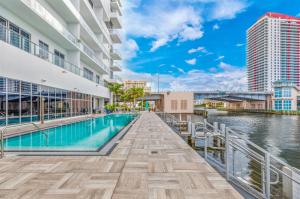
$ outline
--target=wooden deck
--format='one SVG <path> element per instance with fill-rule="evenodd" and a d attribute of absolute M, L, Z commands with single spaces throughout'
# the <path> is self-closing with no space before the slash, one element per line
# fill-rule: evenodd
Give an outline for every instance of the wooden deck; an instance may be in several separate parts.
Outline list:
<path fill-rule="evenodd" d="M 59 157 L 6 157 L 0 161 L 0 198 L 26 198 L 31 199 L 36 198 L 40 199 L 45 198 L 53 199 L 58 198 L 64 199 L 71 198 L 79 198 L 86 199 L 90 198 L 139 199 L 147 198 L 154 199 L 166 199 L 170 198 L 183 199 L 195 198 L 204 199 L 216 198 L 229 199 L 242 198 L 236 190 L 229 184 L 191 148 L 164 123 L 153 113 L 144 113 L 109 156 L 103 156 Z"/>

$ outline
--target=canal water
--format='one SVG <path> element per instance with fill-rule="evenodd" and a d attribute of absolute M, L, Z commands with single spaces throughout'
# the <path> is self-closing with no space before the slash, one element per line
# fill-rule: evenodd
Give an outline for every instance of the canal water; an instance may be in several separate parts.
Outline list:
<path fill-rule="evenodd" d="M 243 133 L 251 141 L 272 153 L 274 155 L 280 158 L 296 168 L 300 169 L 300 116 L 275 115 L 267 114 L 243 113 L 235 113 L 223 111 L 210 110 L 208 116 L 208 122 L 215 122 L 224 123 L 226 126 Z"/>

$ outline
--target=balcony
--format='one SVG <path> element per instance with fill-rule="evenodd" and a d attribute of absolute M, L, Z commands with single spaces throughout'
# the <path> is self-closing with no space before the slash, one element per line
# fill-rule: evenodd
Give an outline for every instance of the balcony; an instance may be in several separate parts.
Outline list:
<path fill-rule="evenodd" d="M 110 41 L 109 34 L 109 32 L 103 19 L 100 14 L 95 11 L 93 7 L 91 7 L 91 6 L 87 0 L 81 0 L 80 3 L 80 13 L 83 17 L 85 21 L 89 26 L 92 30 L 94 32 L 97 34 L 102 34 L 104 35 L 104 39 L 108 42 Z"/>
<path fill-rule="evenodd" d="M 115 49 L 111 49 L 110 56 L 111 54 L 111 59 L 114 60 L 121 60 L 122 58 L 121 59 L 121 54 Z"/>
<path fill-rule="evenodd" d="M 112 66 L 110 67 L 112 71 L 116 71 L 117 72 L 122 71 L 121 65 L 120 67 L 119 65 L 114 63 L 115 64 L 110 65 Z"/>
<path fill-rule="evenodd" d="M 122 23 L 120 18 L 120 14 L 117 12 L 112 10 L 111 13 L 110 20 L 112 24 L 112 28 L 115 29 L 121 29 L 122 27 Z"/>
<path fill-rule="evenodd" d="M 40 30 L 43 33 L 48 36 L 55 41 L 64 45 L 68 49 L 74 49 L 74 45 L 77 49 L 79 46 L 78 41 L 77 43 L 77 38 L 68 31 L 52 14 L 37 1 L 33 0 L 22 0 L 18 3 L 20 3 L 24 5 L 31 10 L 29 14 L 28 12 L 25 8 L 20 14 L 20 16 L 25 18 L 23 19 L 30 19 L 29 23 L 33 23 L 33 26 Z M 63 36 L 65 40 L 60 39 L 62 35 Z M 69 45 L 72 43 L 73 47 Z M 36 15 L 40 17 L 38 19 Z M 58 34 L 59 32 L 60 36 L 58 36 L 57 32 Z M 65 41 L 66 40 L 70 42 L 69 43 Z M 26 12 L 26 17 L 24 17 Z M 55 29 L 56 33 L 53 31 Z"/>
<path fill-rule="evenodd" d="M 84 52 L 85 55 L 88 59 L 92 61 L 91 66 L 94 66 L 94 68 L 97 72 L 99 66 L 100 68 L 102 73 L 107 74 L 109 73 L 109 69 L 96 55 L 96 53 L 83 42 L 80 43 L 80 48 L 82 52 Z M 88 60 L 87 62 L 89 62 Z"/>
<path fill-rule="evenodd" d="M 109 30 L 111 39 L 113 43 L 122 43 L 121 36 L 117 30 L 111 29 Z"/>
<path fill-rule="evenodd" d="M 8 29 L 4 26 L 0 25 L 0 40 L 20 49 L 43 60 L 53 64 L 63 69 L 63 73 L 67 73 L 65 72 L 68 71 L 72 73 L 82 77 L 85 78 L 84 75 L 83 70 L 79 67 L 69 62 L 62 58 L 47 50 L 32 42 L 26 38 L 15 32 Z M 95 82 L 95 81 L 94 77 L 93 79 L 89 79 L 93 82 Z M 98 84 L 103 85 L 103 81 Z M 109 72 L 108 68 L 104 69 Z"/>
<path fill-rule="evenodd" d="M 122 16 L 121 5 L 121 1 L 119 0 L 111 0 L 110 6 L 111 4 L 111 8 L 113 11 L 117 11 L 118 12 L 120 16 Z"/>

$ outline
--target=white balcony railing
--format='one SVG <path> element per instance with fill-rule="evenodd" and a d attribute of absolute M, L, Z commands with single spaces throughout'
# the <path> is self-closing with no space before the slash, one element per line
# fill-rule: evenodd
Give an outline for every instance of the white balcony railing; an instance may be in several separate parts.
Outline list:
<path fill-rule="evenodd" d="M 33 0 L 21 0 L 23 3 L 38 15 L 44 20 L 61 34 L 68 40 L 74 44 L 77 48 L 79 45 L 76 37 L 69 32 L 51 13 L 38 2 L 39 1 Z"/>
<path fill-rule="evenodd" d="M 117 50 L 112 48 L 110 54 L 111 54 L 111 58 L 114 60 L 121 60 L 122 59 L 121 56 L 120 52 Z"/>
<path fill-rule="evenodd" d="M 109 72 L 109 68 L 97 57 L 95 52 L 90 48 L 85 43 L 81 42 L 81 50 L 91 59 L 100 67 L 108 74 Z"/>
<path fill-rule="evenodd" d="M 121 37 L 121 36 L 118 30 L 114 29 L 109 29 L 110 34 L 111 38 L 111 40 L 115 43 L 121 43 L 122 42 Z"/>
<path fill-rule="evenodd" d="M 82 69 L 78 66 L 69 62 L 62 58 L 47 50 L 32 42 L 27 38 L 26 38 L 21 35 L 20 34 L 8 29 L 4 26 L 0 24 L 0 40 L 5 42 L 20 49 L 37 57 L 55 65 L 59 67 L 75 74 L 82 77 L 86 78 Z M 96 82 L 94 74 L 93 77 L 88 79 L 94 82 Z M 96 84 L 104 85 L 103 81 Z M 109 68 L 105 70 L 109 71 Z"/>

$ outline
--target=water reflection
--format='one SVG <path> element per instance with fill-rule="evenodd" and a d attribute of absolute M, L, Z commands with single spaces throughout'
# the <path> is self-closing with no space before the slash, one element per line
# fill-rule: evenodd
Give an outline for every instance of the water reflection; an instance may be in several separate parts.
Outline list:
<path fill-rule="evenodd" d="M 286 161 L 291 165 L 300 169 L 300 116 L 285 116 L 279 115 L 259 114 L 233 113 L 214 111 L 210 111 L 208 117 L 208 121 L 211 122 L 215 121 L 221 123 L 223 123 L 235 130 L 241 131 L 247 136 L 249 140 L 266 149 L 274 155 L 279 157 Z"/>

